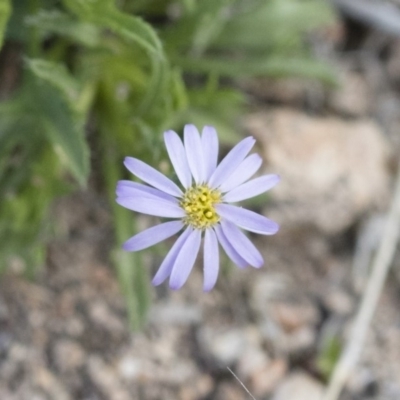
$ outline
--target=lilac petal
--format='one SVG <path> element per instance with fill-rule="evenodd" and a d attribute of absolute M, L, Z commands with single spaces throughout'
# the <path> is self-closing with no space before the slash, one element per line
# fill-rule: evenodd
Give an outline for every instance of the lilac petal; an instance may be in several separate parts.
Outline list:
<path fill-rule="evenodd" d="M 183 245 L 186 241 L 193 229 L 189 226 L 179 237 L 172 247 L 163 261 L 152 281 L 153 286 L 157 286 L 164 282 L 170 275 L 175 262 L 177 257 L 180 252 Z"/>
<path fill-rule="evenodd" d="M 204 182 L 205 175 L 204 164 L 204 160 L 203 149 L 200 136 L 198 130 L 194 125 L 189 124 L 184 126 L 184 142 L 187 158 L 188 163 L 194 179 L 196 183 L 200 183 Z"/>
<path fill-rule="evenodd" d="M 251 241 L 240 230 L 237 226 L 232 223 L 228 221 L 222 220 L 221 222 L 221 226 L 226 238 L 235 249 L 240 255 L 244 259 L 252 266 L 256 268 L 262 267 L 264 263 L 263 257 Z"/>
<path fill-rule="evenodd" d="M 206 292 L 211 290 L 215 285 L 217 280 L 219 269 L 219 254 L 218 241 L 213 229 L 208 229 L 205 231 L 204 242 L 204 277 L 203 290 Z"/>
<path fill-rule="evenodd" d="M 140 183 L 127 180 L 121 180 L 117 182 L 116 193 L 118 197 L 131 197 L 136 196 L 139 190 L 143 194 L 147 193 L 169 201 L 177 202 L 176 198 L 166 193 L 159 190 L 146 185 Z"/>
<path fill-rule="evenodd" d="M 180 231 L 184 225 L 182 221 L 169 221 L 152 227 L 145 230 L 135 235 L 125 242 L 122 248 L 127 251 L 138 251 L 147 248 L 156 244 L 170 237 Z"/>
<path fill-rule="evenodd" d="M 239 253 L 238 253 L 227 239 L 220 225 L 216 225 L 215 228 L 214 227 L 219 242 L 230 259 L 240 268 L 245 268 L 249 265 L 248 264 Z"/>
<path fill-rule="evenodd" d="M 194 229 L 190 234 L 185 242 L 176 258 L 171 274 L 170 279 L 169 285 L 171 289 L 176 290 L 180 289 L 186 281 L 192 269 L 198 253 L 201 241 L 201 230 Z"/>
<path fill-rule="evenodd" d="M 262 158 L 257 154 L 252 154 L 245 158 L 227 180 L 223 182 L 219 188 L 220 191 L 224 193 L 230 191 L 249 179 L 257 172 L 260 167 L 262 163 Z"/>
<path fill-rule="evenodd" d="M 276 185 L 280 181 L 280 177 L 274 174 L 270 174 L 256 178 L 241 185 L 230 191 L 224 195 L 224 201 L 229 202 L 235 202 L 247 199 L 258 195 L 267 191 Z"/>
<path fill-rule="evenodd" d="M 267 235 L 272 235 L 276 233 L 279 229 L 279 225 L 275 222 L 267 218 L 252 211 L 239 207 L 226 204 L 217 204 L 215 207 L 219 215 L 229 221 L 246 230 L 257 233 Z"/>
<path fill-rule="evenodd" d="M 191 187 L 192 179 L 184 147 L 181 140 L 175 131 L 170 130 L 164 133 L 164 139 L 168 154 L 172 164 L 179 179 L 183 186 L 186 188 Z"/>
<path fill-rule="evenodd" d="M 124 199 L 124 198 L 141 200 L 145 199 L 160 200 L 171 204 L 175 206 L 179 206 L 178 200 L 174 197 L 164 193 L 164 197 L 162 192 L 156 189 L 152 188 L 154 190 L 150 191 L 143 189 L 145 185 L 138 186 L 136 187 L 131 184 L 129 188 L 125 186 L 122 190 L 117 186 L 117 191 L 118 199 Z"/>
<path fill-rule="evenodd" d="M 166 200 L 160 199 L 156 197 L 152 198 L 149 194 L 144 196 L 124 197 L 118 197 L 116 200 L 117 203 L 126 208 L 140 213 L 156 216 L 170 218 L 182 218 L 185 216 L 185 212 L 178 205 Z"/>
<path fill-rule="evenodd" d="M 219 146 L 217 133 L 214 127 L 208 126 L 204 126 L 202 133 L 201 140 L 203 148 L 204 161 L 205 171 L 205 181 L 209 181 L 208 180 L 216 169 L 218 158 L 218 150 Z"/>
<path fill-rule="evenodd" d="M 246 156 L 254 145 L 255 141 L 254 137 L 247 137 L 237 144 L 225 157 L 218 166 L 210 178 L 208 184 L 213 188 L 217 188 L 226 180 L 227 180 Z"/>
<path fill-rule="evenodd" d="M 142 180 L 158 189 L 167 193 L 173 196 L 177 196 L 178 197 L 182 195 L 182 191 L 180 190 L 178 186 L 165 176 L 150 166 L 138 159 L 131 157 L 125 157 L 124 164 L 129 171 L 136 176 Z"/>

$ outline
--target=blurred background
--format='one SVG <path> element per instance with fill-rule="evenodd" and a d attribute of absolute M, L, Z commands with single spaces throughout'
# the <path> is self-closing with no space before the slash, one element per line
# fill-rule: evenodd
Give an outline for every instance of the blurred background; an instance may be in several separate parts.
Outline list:
<path fill-rule="evenodd" d="M 0 349 L 0 400 L 177 400 L 242 400 L 250 398 L 226 367 L 230 367 L 258 400 L 320 400 L 350 334 L 370 272 L 371 261 L 381 240 L 386 214 L 390 206 L 400 145 L 400 3 L 366 0 L 147 0 L 0 0 Z M 257 138 L 257 152 L 264 157 L 263 172 L 279 173 L 283 180 L 275 190 L 244 205 L 279 222 L 282 230 L 274 237 L 251 237 L 266 259 L 263 270 L 237 270 L 226 258 L 215 290 L 204 295 L 200 262 L 182 290 L 173 293 L 167 286 L 150 287 L 150 280 L 174 240 L 135 254 L 122 252 L 121 244 L 136 232 L 154 223 L 157 219 L 137 215 L 114 204 L 116 181 L 131 178 L 121 163 L 125 156 L 137 156 L 173 178 L 162 140 L 163 131 L 173 129 L 180 133 L 185 123 L 216 126 L 222 143 L 220 157 L 246 134 Z M 340 399 L 398 400 L 400 396 L 400 259 L 395 257 L 357 366 L 350 374 Z"/>

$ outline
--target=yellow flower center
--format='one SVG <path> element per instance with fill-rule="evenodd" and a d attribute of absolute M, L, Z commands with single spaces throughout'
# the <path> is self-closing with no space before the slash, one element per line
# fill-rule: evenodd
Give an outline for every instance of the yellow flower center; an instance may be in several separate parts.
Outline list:
<path fill-rule="evenodd" d="M 221 193 L 217 190 L 211 190 L 207 185 L 199 185 L 187 189 L 180 202 L 180 206 L 186 211 L 185 223 L 197 229 L 204 229 L 214 225 L 219 222 L 220 218 L 215 209 L 214 205 L 221 202 Z"/>

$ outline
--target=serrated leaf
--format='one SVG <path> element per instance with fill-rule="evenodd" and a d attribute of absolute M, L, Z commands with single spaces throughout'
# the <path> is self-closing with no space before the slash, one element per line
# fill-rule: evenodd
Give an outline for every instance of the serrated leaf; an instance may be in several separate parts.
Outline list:
<path fill-rule="evenodd" d="M 11 14 L 11 2 L 8 0 L 0 0 L 0 48 L 1 50 L 3 44 L 4 38 L 4 34 L 8 21 L 9 18 Z"/>

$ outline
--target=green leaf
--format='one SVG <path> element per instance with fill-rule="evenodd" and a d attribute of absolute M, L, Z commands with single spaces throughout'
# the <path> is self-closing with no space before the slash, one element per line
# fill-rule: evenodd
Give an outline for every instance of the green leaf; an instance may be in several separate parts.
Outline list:
<path fill-rule="evenodd" d="M 8 20 L 11 14 L 11 2 L 8 0 L 0 0 L 0 48 L 1 50 L 3 44 L 4 38 L 4 33 L 7 26 Z"/>
<path fill-rule="evenodd" d="M 97 47 L 100 43 L 100 32 L 93 24 L 77 21 L 70 16 L 57 10 L 48 11 L 42 10 L 35 15 L 29 16 L 25 18 L 25 21 L 28 26 L 34 27 L 46 34 L 51 33 L 60 35 L 72 39 L 75 43 L 79 43 L 88 47 Z"/>
<path fill-rule="evenodd" d="M 78 82 L 66 69 L 65 65 L 40 59 L 27 59 L 26 63 L 28 67 L 37 77 L 55 87 L 59 92 L 63 94 L 72 107 L 74 104 L 79 98 L 80 86 Z"/>
<path fill-rule="evenodd" d="M 337 363 L 342 351 L 342 344 L 337 336 L 329 336 L 323 337 L 322 345 L 317 355 L 316 364 L 319 371 L 324 377 L 325 379 L 329 379 Z"/>
<path fill-rule="evenodd" d="M 118 10 L 115 6 L 113 1 L 109 0 L 64 0 L 64 4 L 81 19 L 109 29 L 120 36 L 129 41 L 136 43 L 140 46 L 158 57 L 163 58 L 162 44 L 154 30 L 151 26 L 140 18 L 135 16 L 129 15 Z"/>
<path fill-rule="evenodd" d="M 235 60 L 219 58 L 205 58 L 197 59 L 183 57 L 175 59 L 175 62 L 186 70 L 191 72 L 212 73 L 238 78 L 239 77 L 249 77 L 253 76 L 277 78 L 283 78 L 291 76 L 296 76 L 314 79 L 317 79 L 326 84 L 334 86 L 338 84 L 336 75 L 331 67 L 326 64 L 312 59 L 302 58 L 272 57 L 257 58 L 242 60 Z"/>
<path fill-rule="evenodd" d="M 220 33 L 224 28 L 226 22 L 230 17 L 230 6 L 235 3 L 235 0 L 203 0 L 193 4 L 188 4 L 186 7 L 190 12 L 175 23 L 168 26 L 162 36 L 170 53 L 174 53 L 183 49 L 190 49 L 191 54 L 199 56 L 204 52 Z"/>
<path fill-rule="evenodd" d="M 62 158 L 67 164 L 75 177 L 81 185 L 85 185 L 89 172 L 89 149 L 85 139 L 84 125 L 85 121 L 85 116 L 77 110 L 76 105 L 79 95 L 79 84 L 68 72 L 63 65 L 43 60 L 28 60 L 27 64 L 36 79 L 34 80 L 32 96 L 32 106 L 36 109 L 39 116 L 41 116 L 45 131 Z"/>
<path fill-rule="evenodd" d="M 165 93 L 168 77 L 168 65 L 165 58 L 162 44 L 157 34 L 150 24 L 147 23 L 140 18 L 120 11 L 116 8 L 114 2 L 110 0 L 91 0 L 90 2 L 85 0 L 64 0 L 65 5 L 81 19 L 92 23 L 100 27 L 108 29 L 129 43 L 138 45 L 148 53 L 150 60 L 149 68 L 151 72 L 146 94 L 143 96 L 141 104 L 137 108 L 137 115 L 142 116 L 148 112 L 156 99 Z"/>
<path fill-rule="evenodd" d="M 146 321 L 147 315 L 150 305 L 150 293 L 149 280 L 146 267 L 143 263 L 142 258 L 140 254 L 123 251 L 121 247 L 124 242 L 136 231 L 134 215 L 127 210 L 119 206 L 115 201 L 115 185 L 120 176 L 120 167 L 116 162 L 114 141 L 109 139 L 106 132 L 101 132 L 103 144 L 107 146 L 104 150 L 102 168 L 103 166 L 103 174 L 110 198 L 111 208 L 113 213 L 117 246 L 112 253 L 112 258 L 116 268 L 120 285 L 124 296 L 126 300 L 128 317 L 131 329 L 136 330 L 140 329 Z M 103 125 L 103 129 L 107 126 L 107 122 Z"/>
<path fill-rule="evenodd" d="M 237 51 L 238 49 L 260 51 L 278 54 L 289 54 L 293 56 L 296 52 L 303 52 L 305 48 L 303 38 L 304 34 L 316 28 L 327 24 L 334 20 L 334 13 L 327 3 L 316 0 L 282 0 L 256 1 L 249 1 L 249 6 L 229 19 L 224 29 L 216 39 L 213 47 L 223 50 L 230 49 Z"/>

